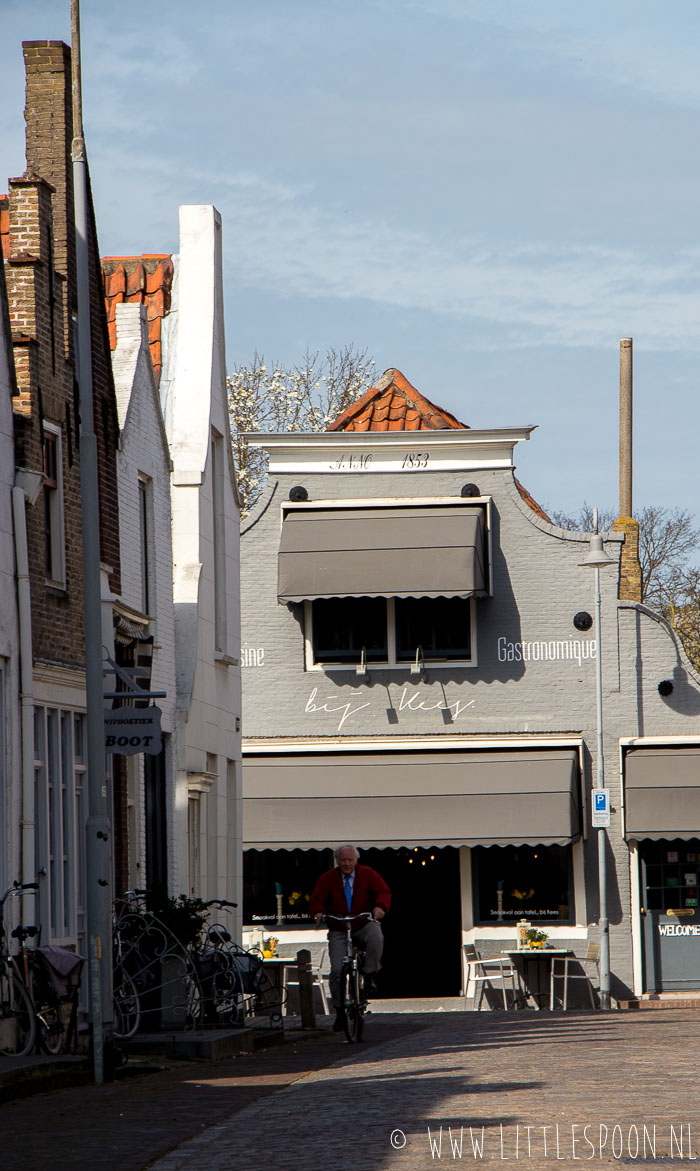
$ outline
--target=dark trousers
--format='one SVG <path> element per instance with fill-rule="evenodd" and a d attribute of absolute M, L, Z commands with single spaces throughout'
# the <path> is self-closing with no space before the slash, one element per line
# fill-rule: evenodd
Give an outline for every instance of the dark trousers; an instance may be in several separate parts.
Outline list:
<path fill-rule="evenodd" d="M 379 922 L 372 920 L 357 930 L 352 932 L 352 940 L 364 950 L 364 970 L 366 974 L 376 973 L 380 968 L 383 945 L 383 935 Z M 340 991 L 340 975 L 346 951 L 346 932 L 342 930 L 329 930 L 328 935 L 330 967 L 329 987 L 332 1001 L 336 1009 L 342 1006 Z"/>

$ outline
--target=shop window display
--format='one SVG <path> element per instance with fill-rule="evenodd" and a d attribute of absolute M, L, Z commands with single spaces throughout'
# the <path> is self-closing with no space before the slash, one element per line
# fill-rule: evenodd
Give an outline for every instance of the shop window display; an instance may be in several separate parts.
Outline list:
<path fill-rule="evenodd" d="M 571 846 L 538 846 L 475 847 L 472 851 L 472 873 L 475 922 L 483 924 L 515 923 L 522 917 L 532 921 L 553 922 L 572 922 L 574 909 L 571 855 Z"/>

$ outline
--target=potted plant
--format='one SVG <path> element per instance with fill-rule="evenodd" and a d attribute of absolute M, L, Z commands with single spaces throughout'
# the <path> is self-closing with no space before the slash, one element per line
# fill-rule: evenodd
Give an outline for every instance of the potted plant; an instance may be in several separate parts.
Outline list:
<path fill-rule="evenodd" d="M 526 937 L 528 947 L 532 948 L 541 949 L 546 941 L 549 937 L 546 932 L 531 927 L 527 932 Z"/>

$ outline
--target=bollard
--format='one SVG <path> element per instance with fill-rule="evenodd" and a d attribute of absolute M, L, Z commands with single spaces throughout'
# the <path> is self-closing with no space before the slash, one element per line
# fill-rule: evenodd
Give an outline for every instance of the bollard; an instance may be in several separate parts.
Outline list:
<path fill-rule="evenodd" d="M 299 994 L 301 1023 L 303 1028 L 315 1028 L 316 1024 L 313 1001 L 313 990 L 311 956 L 309 949 L 302 949 L 297 952 L 297 959 Z"/>

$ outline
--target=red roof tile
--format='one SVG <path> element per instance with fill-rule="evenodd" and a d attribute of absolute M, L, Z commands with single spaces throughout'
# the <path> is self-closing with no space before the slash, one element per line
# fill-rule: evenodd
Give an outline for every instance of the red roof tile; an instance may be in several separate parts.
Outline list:
<path fill-rule="evenodd" d="M 170 312 L 173 271 L 172 256 L 161 254 L 144 254 L 139 257 L 108 257 L 101 260 L 110 345 L 112 349 L 116 349 L 116 305 L 123 302 L 144 304 L 147 310 L 148 334 L 154 373 L 158 383 L 162 366 L 161 321 Z"/>
<path fill-rule="evenodd" d="M 514 477 L 516 486 L 521 496 L 525 502 L 540 518 L 551 524 L 551 519 L 531 495 L 518 480 L 517 477 Z"/>
<path fill-rule="evenodd" d="M 327 431 L 359 431 L 468 429 L 466 425 L 426 398 L 396 369 L 388 369 L 375 386 L 367 390 L 363 396 L 339 414 Z"/>

